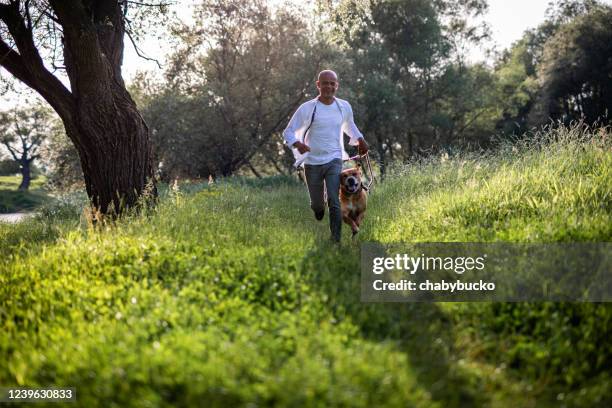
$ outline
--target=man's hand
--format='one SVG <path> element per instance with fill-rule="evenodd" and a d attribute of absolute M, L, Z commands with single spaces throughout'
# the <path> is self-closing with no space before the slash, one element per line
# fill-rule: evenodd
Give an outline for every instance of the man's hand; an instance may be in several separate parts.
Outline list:
<path fill-rule="evenodd" d="M 302 154 L 303 154 L 310 151 L 310 150 L 309 146 L 301 142 L 297 141 L 292 145 L 292 147 L 297 148 L 301 155 Z"/>
<path fill-rule="evenodd" d="M 367 144 L 363 138 L 359 138 L 358 141 L 358 151 L 360 155 L 364 155 L 368 152 L 369 148 L 368 144 Z"/>

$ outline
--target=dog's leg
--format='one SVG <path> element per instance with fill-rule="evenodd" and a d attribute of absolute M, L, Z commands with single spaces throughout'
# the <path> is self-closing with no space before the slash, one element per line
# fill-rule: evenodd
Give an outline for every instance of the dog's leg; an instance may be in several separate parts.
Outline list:
<path fill-rule="evenodd" d="M 357 234 L 359 231 L 359 227 L 351 217 L 347 215 L 343 215 L 343 221 L 350 226 L 351 226 L 351 228 L 353 236 Z"/>
<path fill-rule="evenodd" d="M 359 231 L 359 226 L 351 217 L 350 219 L 350 224 L 351 226 L 353 238 Z"/>
<path fill-rule="evenodd" d="M 361 224 L 365 215 L 365 211 L 362 211 L 362 212 L 358 214 L 355 220 L 355 224 L 356 224 L 358 228 Z"/>

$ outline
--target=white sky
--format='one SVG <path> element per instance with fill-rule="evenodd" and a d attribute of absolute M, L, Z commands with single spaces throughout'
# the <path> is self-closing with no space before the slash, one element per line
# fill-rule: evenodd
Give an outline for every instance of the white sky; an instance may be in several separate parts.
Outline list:
<path fill-rule="evenodd" d="M 545 17 L 545 12 L 549 4 L 549 0 L 489 0 L 489 10 L 485 18 L 491 27 L 494 39 L 501 49 L 508 48 L 512 43 L 520 38 L 526 29 L 533 28 L 543 22 Z"/>
<path fill-rule="evenodd" d="M 535 27 L 544 20 L 546 10 L 551 0 L 489 0 L 489 12 L 483 19 L 488 22 L 491 28 L 494 42 L 500 51 L 510 46 L 514 41 L 518 40 L 526 29 Z M 126 39 L 126 45 L 123 68 L 124 77 L 128 83 L 138 71 L 148 70 L 160 72 L 156 64 L 138 57 L 130 43 Z M 163 64 L 165 55 L 170 51 L 168 46 L 161 44 L 156 40 L 150 39 L 139 45 L 145 55 L 157 59 Z M 177 13 L 179 17 L 185 21 L 191 20 L 194 0 L 180 0 L 171 8 Z M 13 105 L 23 98 L 15 95 L 0 96 L 0 111 Z M 483 50 L 473 49 L 469 58 L 474 62 L 484 60 Z M 604 3 L 612 5 L 612 0 L 603 0 Z M 283 0 L 268 0 L 273 4 Z M 302 3 L 300 0 L 289 0 Z"/>

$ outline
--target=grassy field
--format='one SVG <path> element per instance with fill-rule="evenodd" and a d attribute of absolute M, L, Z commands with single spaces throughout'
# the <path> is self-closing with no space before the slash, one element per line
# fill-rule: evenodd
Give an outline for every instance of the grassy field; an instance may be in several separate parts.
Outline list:
<path fill-rule="evenodd" d="M 25 212 L 34 210 L 50 200 L 49 196 L 44 192 L 42 188 L 46 181 L 45 176 L 38 176 L 32 180 L 28 191 L 17 191 L 21 181 L 21 176 L 0 176 L 0 214 L 4 213 Z"/>
<path fill-rule="evenodd" d="M 612 237 L 612 145 L 609 132 L 588 133 L 576 129 L 545 134 L 535 143 L 518 143 L 493 153 L 434 159 L 396 168 L 371 196 L 368 216 L 356 243 L 351 241 L 346 227 L 341 247 L 330 244 L 327 220 L 316 222 L 308 208 L 305 187 L 292 179 L 235 180 L 210 186 L 185 184 L 179 191 L 166 191 L 160 205 L 149 214 L 129 216 L 114 225 L 91 229 L 72 203 L 59 201 L 41 211 L 39 218 L 16 225 L 0 225 L 0 347 L 0 385 L 77 387 L 78 406 L 238 406 L 455 407 L 478 406 L 508 407 L 611 406 L 612 310 L 611 304 L 517 303 L 364 304 L 359 301 L 359 241 L 499 241 L 532 242 L 610 241 Z"/>

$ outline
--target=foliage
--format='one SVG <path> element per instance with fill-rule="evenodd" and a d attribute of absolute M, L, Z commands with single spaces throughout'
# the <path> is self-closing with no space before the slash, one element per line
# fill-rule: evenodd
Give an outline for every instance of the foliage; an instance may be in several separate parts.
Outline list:
<path fill-rule="evenodd" d="M 65 192 L 77 189 L 83 189 L 84 186 L 83 173 L 78 153 L 72 142 L 68 138 L 59 122 L 55 122 L 52 127 L 47 139 L 46 143 L 41 152 L 41 158 L 47 170 L 48 178 L 48 187 L 53 190 L 61 192 Z"/>
<path fill-rule="evenodd" d="M 542 61 L 538 68 L 538 79 L 542 87 L 536 106 L 532 114 L 532 121 L 537 124 L 544 123 L 552 119 L 566 123 L 580 119 L 593 123 L 599 121 L 607 125 L 610 119 L 605 115 L 612 110 L 612 87 L 609 75 L 612 70 L 612 29 L 610 23 L 612 19 L 612 6 L 602 6 L 592 9 L 589 13 L 581 15 L 560 27 L 546 43 Z"/>
<path fill-rule="evenodd" d="M 475 144 L 487 144 L 489 138 L 494 132 L 494 123 L 498 113 L 496 109 L 495 77 L 484 64 L 474 64 L 470 66 L 465 66 L 461 64 L 449 64 L 434 85 L 435 93 L 442 96 L 436 102 L 429 119 L 432 126 L 435 140 L 432 144 L 445 147 Z"/>
<path fill-rule="evenodd" d="M 196 18 L 193 27 L 175 26 L 174 33 L 180 45 L 170 59 L 170 66 L 166 73 L 167 83 L 161 86 L 149 97 L 145 109 L 145 116 L 152 127 L 156 156 L 161 165 L 161 176 L 167 180 L 177 176 L 201 177 L 231 175 L 246 166 L 258 175 L 252 163 L 259 161 L 275 167 L 278 172 L 285 172 L 288 163 L 280 158 L 283 148 L 279 137 L 290 116 L 304 99 L 320 67 L 326 51 L 309 29 L 308 23 L 297 6 L 281 6 L 271 10 L 265 2 L 240 0 L 226 1 L 200 1 L 196 10 Z"/>
<path fill-rule="evenodd" d="M 19 163 L 13 160 L 9 159 L 4 159 L 6 160 L 0 160 L 0 176 L 10 176 L 16 174 L 20 172 L 20 168 Z"/>
<path fill-rule="evenodd" d="M 523 135 L 528 129 L 528 116 L 538 92 L 539 88 L 537 83 L 536 74 L 535 58 L 533 48 L 531 32 L 527 32 L 522 39 L 517 42 L 508 50 L 504 54 L 497 63 L 495 70 L 495 105 L 498 109 L 496 128 L 506 135 Z"/>
<path fill-rule="evenodd" d="M 468 139 L 482 136 L 476 128 L 476 119 L 490 108 L 489 98 L 481 96 L 487 89 L 479 83 L 483 76 L 490 77 L 481 67 L 468 67 L 463 61 L 467 45 L 481 42 L 487 35 L 487 28 L 472 25 L 471 21 L 486 10 L 486 3 L 479 1 L 472 2 L 388 1 L 358 1 L 346 0 L 331 12 L 337 38 L 344 47 L 349 67 L 344 74 L 349 88 L 353 89 L 352 99 L 358 119 L 362 121 L 383 169 L 389 160 L 406 159 L 431 149 L 439 149 L 450 144 L 459 144 Z"/>
<path fill-rule="evenodd" d="M 608 304 L 364 304 L 359 301 L 359 252 L 345 228 L 344 244 L 338 248 L 327 244 L 328 228 L 312 220 L 303 186 L 279 178 L 250 185 L 239 180 L 171 190 L 155 210 L 94 229 L 80 224 L 75 213 L 40 223 L 31 220 L 15 226 L 0 224 L 0 253 L 7 262 L 0 264 L 0 354 L 0 382 L 5 385 L 77 387 L 79 406 L 194 406 L 206 401 L 206 406 L 393 406 L 452 407 L 475 406 L 550 406 L 609 406 L 610 324 L 612 309 Z M 360 240 L 395 241 L 608 241 L 612 238 L 611 151 L 609 131 L 576 127 L 539 134 L 538 140 L 500 146 L 498 151 L 481 156 L 470 154 L 433 157 L 395 169 L 373 193 Z"/>

